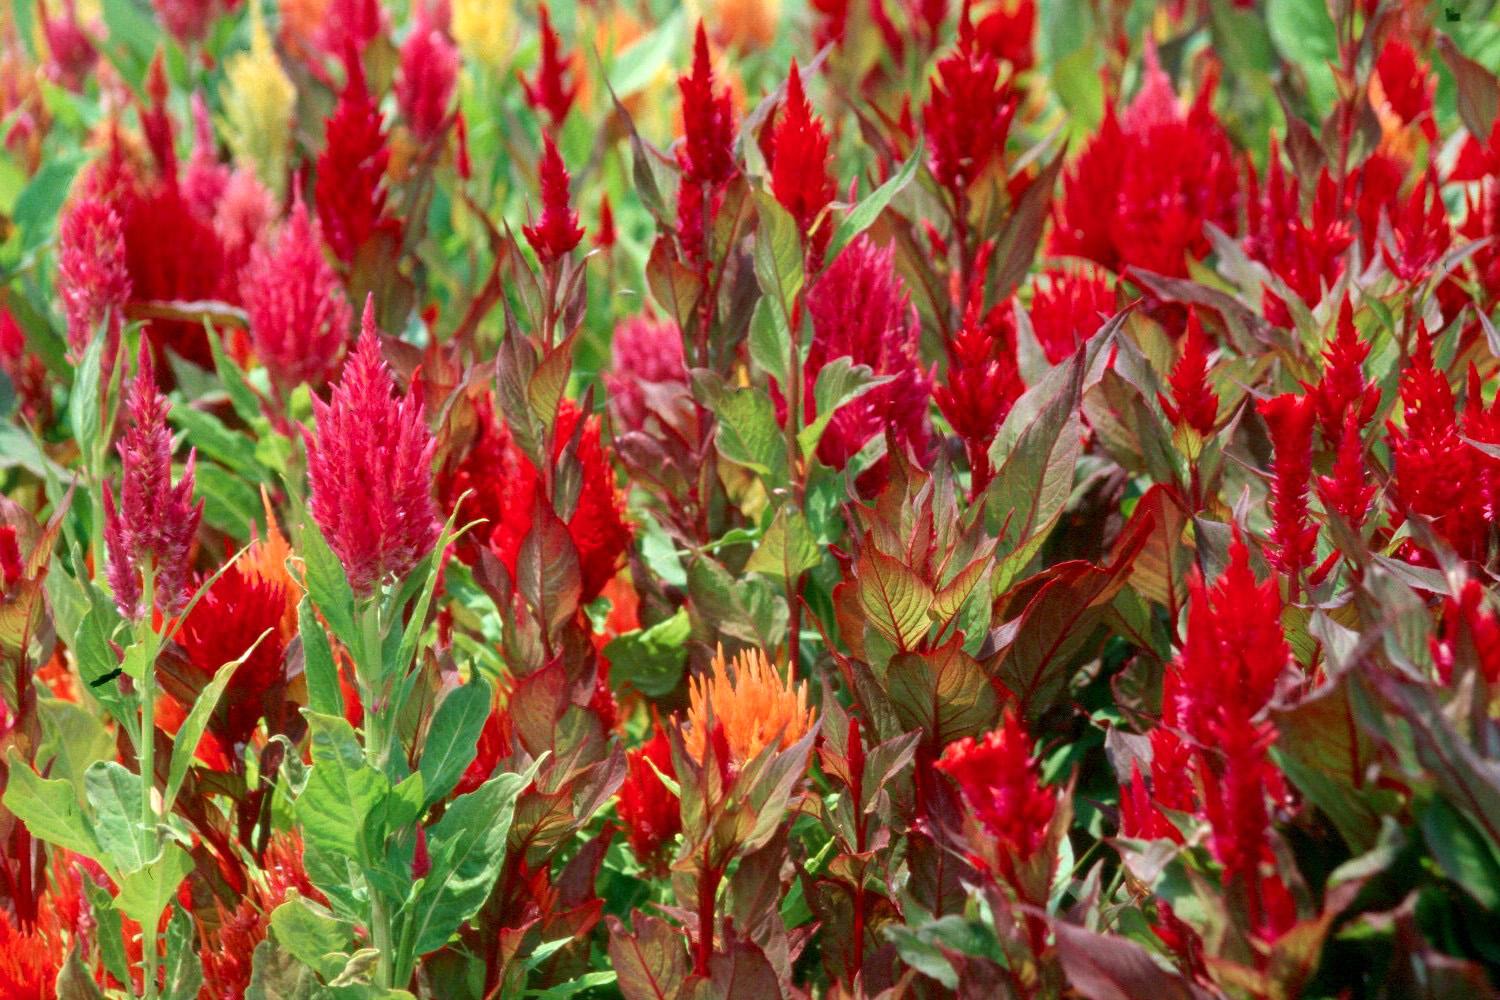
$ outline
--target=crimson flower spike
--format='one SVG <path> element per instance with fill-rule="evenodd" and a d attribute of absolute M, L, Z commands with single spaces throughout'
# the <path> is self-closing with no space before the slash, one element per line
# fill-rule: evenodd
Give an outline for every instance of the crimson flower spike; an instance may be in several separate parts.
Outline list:
<path fill-rule="evenodd" d="M 540 220 L 533 226 L 523 226 L 523 234 L 545 267 L 565 256 L 577 246 L 585 233 L 569 200 L 570 176 L 551 136 L 544 135 L 544 152 L 540 173 L 540 182 L 543 208 Z"/>
<path fill-rule="evenodd" d="M 459 72 L 461 60 L 458 50 L 446 37 L 425 4 L 419 2 L 415 5 L 413 30 L 400 52 L 400 69 L 395 85 L 398 108 L 415 138 L 424 143 L 429 143 L 441 135 L 449 123 L 449 111 Z"/>
<path fill-rule="evenodd" d="M 108 579 L 119 611 L 127 619 L 138 620 L 152 609 L 142 606 L 142 573 L 153 573 L 154 604 L 167 618 L 179 614 L 187 602 L 191 547 L 203 510 L 203 502 L 193 505 L 195 452 L 191 453 L 177 485 L 171 483 L 172 439 L 166 423 L 168 403 L 157 389 L 149 347 L 142 342 L 136 376 L 131 383 L 127 403 L 130 425 L 117 447 L 122 464 L 120 495 L 116 503 L 113 485 L 106 482 L 103 497 Z"/>
<path fill-rule="evenodd" d="M 1308 492 L 1311 475 L 1312 441 L 1315 406 L 1312 397 L 1288 393 L 1261 402 L 1257 408 L 1269 428 L 1274 450 L 1272 466 L 1271 509 L 1273 524 L 1267 558 L 1271 565 L 1290 579 L 1294 587 L 1303 570 L 1311 564 L 1315 554 L 1317 530 L 1308 515 Z"/>
<path fill-rule="evenodd" d="M 542 3 L 539 8 L 540 22 L 541 58 L 534 78 L 529 80 L 522 74 L 518 74 L 528 103 L 535 110 L 547 114 L 554 128 L 561 127 L 577 95 L 579 85 L 568 81 L 570 60 L 562 53 L 560 39 L 553 27 L 548 6 Z"/>
<path fill-rule="evenodd" d="M 1175 427 L 1188 426 L 1205 438 L 1212 434 L 1217 422 L 1219 399 L 1210 387 L 1207 379 L 1209 342 L 1195 311 L 1190 308 L 1182 352 L 1169 377 L 1171 399 L 1159 393 L 1158 400 L 1168 418 Z"/>
<path fill-rule="evenodd" d="M 705 28 L 700 20 L 696 35 L 692 73 L 677 80 L 682 99 L 684 142 L 677 156 L 684 172 L 683 183 L 716 186 L 727 182 L 735 172 L 733 149 L 735 127 L 728 89 L 716 93 Z"/>
<path fill-rule="evenodd" d="M 435 544 L 439 531 L 431 465 L 436 442 L 427 426 L 421 401 L 414 397 L 396 398 L 394 378 L 383 357 L 374 320 L 372 297 L 367 297 L 359 342 L 327 404 L 314 399 L 317 435 L 302 431 L 307 448 L 311 514 L 345 570 L 356 597 L 370 597 L 386 579 L 404 577 Z"/>
<path fill-rule="evenodd" d="M 109 317 L 104 359 L 106 365 L 112 364 L 121 326 L 123 310 L 131 295 L 132 283 L 125 261 L 125 246 L 122 221 L 112 207 L 90 194 L 72 203 L 60 219 L 58 238 L 58 288 L 66 318 L 69 352 L 75 363 L 84 354 L 99 324 Z"/>
<path fill-rule="evenodd" d="M 821 122 L 814 116 L 802 85 L 800 72 L 794 58 L 791 64 L 787 85 L 787 93 L 772 138 L 771 189 L 778 202 L 792 215 L 804 235 L 809 234 L 820 215 L 836 196 L 835 182 L 829 171 L 829 138 Z M 830 238 L 830 227 L 824 222 L 808 246 L 809 256 L 820 260 Z"/>

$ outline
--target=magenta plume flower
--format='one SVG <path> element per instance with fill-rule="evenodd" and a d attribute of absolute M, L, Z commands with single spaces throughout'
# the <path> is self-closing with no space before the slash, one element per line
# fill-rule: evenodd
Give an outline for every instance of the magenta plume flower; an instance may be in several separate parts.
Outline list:
<path fill-rule="evenodd" d="M 432 20 L 432 15 L 422 3 L 415 7 L 416 24 L 400 52 L 400 70 L 394 87 L 400 113 L 415 138 L 424 143 L 432 142 L 447 128 L 449 113 L 460 66 L 459 52 Z"/>
<path fill-rule="evenodd" d="M 352 313 L 337 274 L 324 253 L 321 228 L 298 198 L 289 219 L 273 241 L 265 241 L 255 246 L 242 276 L 242 292 L 256 354 L 265 366 L 279 390 L 286 392 L 303 382 L 318 386 L 331 371 L 352 325 Z"/>
<path fill-rule="evenodd" d="M 126 262 L 122 220 L 114 209 L 98 197 L 86 196 L 72 203 L 59 222 L 57 284 L 67 323 L 67 335 L 70 352 L 76 361 L 86 350 L 96 329 L 106 316 L 110 318 L 108 332 L 112 344 L 118 337 L 123 309 L 131 295 L 132 285 Z"/>
<path fill-rule="evenodd" d="M 143 343 L 127 402 L 130 424 L 117 448 L 123 466 L 118 504 L 112 484 L 106 483 L 103 496 L 108 579 L 121 615 L 136 621 L 150 610 L 142 606 L 142 574 L 149 569 L 154 573 L 155 606 L 168 618 L 181 612 L 187 601 L 191 547 L 203 510 L 203 502 L 193 505 L 195 452 L 190 454 L 182 475 L 175 487 L 171 480 L 172 439 L 166 423 L 168 404 L 156 386 L 149 346 Z"/>
<path fill-rule="evenodd" d="M 384 360 L 374 322 L 373 300 L 367 297 L 358 344 L 328 402 L 314 400 L 317 436 L 305 432 L 311 512 L 329 545 L 341 561 L 356 597 L 369 597 L 386 578 L 404 576 L 435 544 L 438 532 L 431 463 L 436 443 L 426 424 L 422 403 L 413 396 L 396 399 L 394 378 Z"/>

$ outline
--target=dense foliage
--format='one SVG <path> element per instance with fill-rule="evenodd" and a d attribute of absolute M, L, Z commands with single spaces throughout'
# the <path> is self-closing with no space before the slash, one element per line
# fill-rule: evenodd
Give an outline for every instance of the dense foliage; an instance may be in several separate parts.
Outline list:
<path fill-rule="evenodd" d="M 1500 990 L 1500 84 L 1500 15 L 1487 0 L 971 0 L 737 0 L 519 3 L 457 0 L 12 0 L 0 36 L 0 782 L 0 996 L 22 1000 L 604 997 L 1462 998 Z"/>

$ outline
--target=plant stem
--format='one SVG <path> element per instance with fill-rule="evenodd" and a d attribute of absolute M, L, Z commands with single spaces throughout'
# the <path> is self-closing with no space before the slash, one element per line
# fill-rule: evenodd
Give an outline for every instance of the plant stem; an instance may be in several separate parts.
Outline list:
<path fill-rule="evenodd" d="M 382 773 L 387 773 L 390 761 L 393 725 L 388 715 L 390 707 L 387 703 L 378 595 L 356 611 L 361 638 L 360 665 L 360 685 L 364 699 L 366 752 L 373 766 Z M 369 884 L 370 910 L 370 929 L 373 945 L 378 953 L 376 976 L 376 985 L 384 989 L 391 989 L 393 977 L 393 955 L 391 931 L 391 917 L 378 887 Z"/>
<path fill-rule="evenodd" d="M 154 668 L 157 637 L 153 627 L 155 596 L 155 566 L 149 562 L 143 574 L 142 605 L 142 619 L 137 625 L 137 642 L 144 645 L 148 652 L 139 682 L 141 709 L 140 743 L 137 749 L 142 781 L 141 820 L 143 833 L 149 832 L 154 840 L 159 841 L 158 820 L 154 800 L 155 768 L 154 712 L 155 702 L 155 685 Z M 158 926 L 141 927 L 144 976 L 144 998 L 152 1000 L 157 996 Z"/>

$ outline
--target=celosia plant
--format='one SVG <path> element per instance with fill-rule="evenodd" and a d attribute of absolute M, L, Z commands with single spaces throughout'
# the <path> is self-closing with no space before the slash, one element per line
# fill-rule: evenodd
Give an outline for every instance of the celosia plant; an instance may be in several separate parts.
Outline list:
<path fill-rule="evenodd" d="M 0 997 L 30 1000 L 388 1000 L 792 998 L 1472 998 L 1500 988 L 1500 136 L 1496 5 L 1213 0 L 1141 4 L 1021 0 L 708 0 L 700 5 L 346 0 L 54 0 L 15 5 L 0 34 Z"/>

